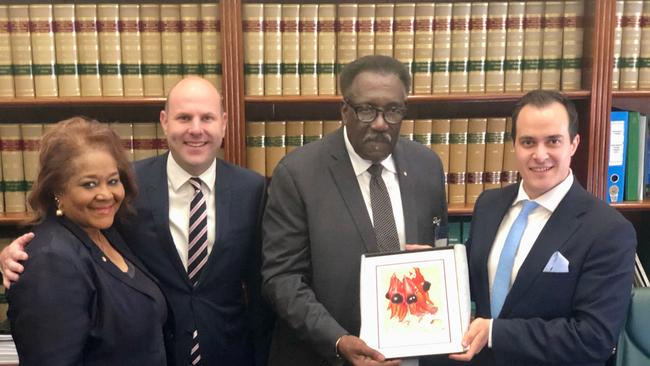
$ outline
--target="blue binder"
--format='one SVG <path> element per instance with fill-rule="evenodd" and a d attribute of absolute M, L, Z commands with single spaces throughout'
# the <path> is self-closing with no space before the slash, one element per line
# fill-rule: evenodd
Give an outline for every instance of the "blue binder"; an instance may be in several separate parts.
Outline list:
<path fill-rule="evenodd" d="M 624 198 L 624 187 L 627 141 L 627 134 L 629 119 L 629 113 L 626 111 L 612 111 L 610 119 L 610 133 L 608 177 L 606 197 L 608 203 L 613 203 L 622 202 Z"/>

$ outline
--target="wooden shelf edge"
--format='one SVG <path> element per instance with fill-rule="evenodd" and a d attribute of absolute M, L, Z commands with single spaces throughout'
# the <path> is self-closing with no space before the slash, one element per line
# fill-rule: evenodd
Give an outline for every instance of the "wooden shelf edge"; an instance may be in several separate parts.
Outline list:
<path fill-rule="evenodd" d="M 144 106 L 148 105 L 153 106 L 162 106 L 165 102 L 165 98 L 161 97 L 67 97 L 63 98 L 0 98 L 0 108 L 7 108 L 42 107 L 59 107 L 82 106 Z"/>
<path fill-rule="evenodd" d="M 612 203 L 611 206 L 622 212 L 641 211 L 645 211 L 650 210 L 650 201 L 627 201 L 619 203 Z"/>
<path fill-rule="evenodd" d="M 421 95 L 411 95 L 407 98 L 409 103 L 420 103 L 440 101 L 457 102 L 480 101 L 487 101 L 508 102 L 515 101 L 522 97 L 525 93 L 521 92 L 518 93 L 488 93 L 441 94 Z M 334 103 L 341 102 L 341 95 L 335 95 L 333 96 L 245 96 L 245 103 L 326 103 Z M 574 91 L 564 93 L 571 99 L 586 99 L 591 96 L 591 92 L 586 90 Z"/>
<path fill-rule="evenodd" d="M 448 216 L 471 216 L 473 213 L 473 204 L 449 204 L 448 207 Z"/>
<path fill-rule="evenodd" d="M 28 213 L 0 213 L 0 226 L 8 226 L 23 225 L 28 223 L 32 219 L 32 215 Z"/>
<path fill-rule="evenodd" d="M 622 91 L 618 90 L 620 91 L 612 91 L 612 98 L 646 98 L 650 97 L 650 90 L 646 90 L 626 91 Z"/>

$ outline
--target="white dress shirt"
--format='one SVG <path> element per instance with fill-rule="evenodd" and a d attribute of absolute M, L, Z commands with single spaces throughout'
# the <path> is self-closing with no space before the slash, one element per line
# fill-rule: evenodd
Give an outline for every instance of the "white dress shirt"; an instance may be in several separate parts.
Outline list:
<path fill-rule="evenodd" d="M 572 171 L 570 171 L 568 176 L 560 183 L 545 193 L 533 200 L 540 205 L 528 215 L 528 221 L 514 259 L 510 282 L 510 287 L 514 283 L 516 276 L 524 261 L 530 252 L 539 235 L 554 211 L 570 189 L 574 181 Z M 519 186 L 518 195 L 505 215 L 499 227 L 489 255 L 487 264 L 489 284 L 490 299 L 492 295 L 492 288 L 500 256 L 510 229 L 523 206 L 522 201 L 530 199 L 523 187 L 523 181 Z M 488 346 L 492 348 L 492 322 L 490 322 L 490 329 L 488 342 Z M 544 243 L 540 243 L 537 245 L 544 245 Z"/>
<path fill-rule="evenodd" d="M 177 164 L 171 153 L 168 156 L 167 166 L 169 209 L 169 228 L 181 261 L 186 269 L 188 264 L 189 220 L 190 205 L 194 194 L 194 189 L 188 180 L 193 177 Z M 216 230 L 216 203 L 215 195 L 216 165 L 216 158 L 209 168 L 198 177 L 202 181 L 201 188 L 202 192 L 206 198 L 208 219 L 208 255 L 210 254 L 215 240 Z"/>
<path fill-rule="evenodd" d="M 401 193 L 398 180 L 396 167 L 392 154 L 380 163 L 383 167 L 382 174 L 382 178 L 387 188 L 390 199 L 398 235 L 401 250 L 405 250 L 405 223 L 401 197 Z M 373 214 L 371 204 L 369 187 L 371 175 L 367 170 L 372 164 L 372 162 L 364 159 L 357 154 L 350 142 L 347 135 L 346 127 L 344 127 L 343 133 L 347 151 L 351 161 L 371 222 L 374 226 Z"/>

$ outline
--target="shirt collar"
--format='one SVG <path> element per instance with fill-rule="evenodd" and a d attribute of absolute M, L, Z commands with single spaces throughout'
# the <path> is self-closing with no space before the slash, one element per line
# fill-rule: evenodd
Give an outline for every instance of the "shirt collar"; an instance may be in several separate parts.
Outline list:
<path fill-rule="evenodd" d="M 355 174 L 357 177 L 367 171 L 368 168 L 372 165 L 371 161 L 364 159 L 356 153 L 348 138 L 346 127 L 347 126 L 343 126 L 343 132 L 346 149 L 350 158 Z M 383 168 L 389 171 L 394 174 L 397 174 L 397 172 L 394 160 L 391 153 L 387 158 L 382 161 L 381 164 Z"/>
<path fill-rule="evenodd" d="M 552 213 L 557 207 L 561 201 L 569 191 L 574 181 L 572 170 L 570 170 L 568 176 L 560 183 L 534 200 L 534 201 Z M 530 199 L 523 187 L 523 180 L 519 186 L 518 195 L 512 205 L 513 206 L 522 201 Z"/>
<path fill-rule="evenodd" d="M 193 177 L 178 164 L 171 153 L 169 152 L 167 162 L 167 170 L 168 180 L 172 189 L 176 192 L 186 183 Z M 209 168 L 200 175 L 198 176 L 202 181 L 209 191 L 211 191 L 215 185 L 216 175 L 216 158 L 215 158 Z"/>

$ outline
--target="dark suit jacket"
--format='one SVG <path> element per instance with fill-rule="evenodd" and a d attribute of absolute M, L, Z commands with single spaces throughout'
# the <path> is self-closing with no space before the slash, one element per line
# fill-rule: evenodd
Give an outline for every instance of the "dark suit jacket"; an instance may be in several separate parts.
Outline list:
<path fill-rule="evenodd" d="M 25 248 L 30 257 L 24 264 L 25 270 L 18 282 L 14 283 L 8 291 L 9 311 L 12 332 L 22 365 L 162 365 L 166 363 L 163 329 L 167 308 L 162 294 L 144 267 L 126 246 L 114 229 L 105 230 L 104 234 L 125 259 L 138 268 L 139 272 L 131 279 L 110 262 L 79 226 L 64 218 L 52 217 L 35 227 L 35 239 Z"/>
<path fill-rule="evenodd" d="M 135 253 L 159 281 L 174 314 L 175 346 L 176 365 L 188 365 L 193 330 L 198 328 L 203 365 L 252 365 L 255 361 L 257 365 L 265 365 L 273 318 L 268 307 L 264 308 L 260 296 L 260 274 L 261 216 L 265 202 L 266 192 L 264 178 L 248 170 L 240 168 L 218 159 L 216 171 L 216 239 L 207 263 L 200 275 L 198 285 L 193 287 L 183 266 L 175 246 L 169 229 L 168 188 L 166 167 L 168 154 L 134 163 L 140 191 L 136 204 L 137 216 L 118 228 Z"/>
<path fill-rule="evenodd" d="M 492 349 L 485 348 L 472 364 L 483 365 L 533 365 L 539 363 L 558 365 L 602 365 L 610 357 L 623 323 L 632 288 L 636 240 L 633 226 L 613 209 L 589 194 L 575 181 L 546 224 L 522 266 L 505 301 L 500 318 L 493 320 Z M 476 203 L 468 246 L 471 289 L 478 317 L 491 318 L 487 270 L 487 262 L 490 250 L 501 221 L 517 194 L 518 184 L 484 192 Z M 544 267 L 557 250 L 569 261 L 569 273 L 543 273 Z"/>
<path fill-rule="evenodd" d="M 280 319 L 274 332 L 269 359 L 269 365 L 319 365 L 340 363 L 335 354 L 335 342 L 342 334 L 358 335 L 360 328 L 359 299 L 359 271 L 361 254 L 378 251 L 372 224 L 347 152 L 342 128 L 319 141 L 311 143 L 287 155 L 278 165 L 274 172 L 263 224 L 264 231 L 263 264 L 264 293 L 270 300 Z M 397 167 L 406 227 L 406 243 L 434 244 L 434 221 L 437 217 L 446 227 L 447 217 L 443 169 L 440 159 L 429 148 L 400 138 L 393 154 Z"/>

